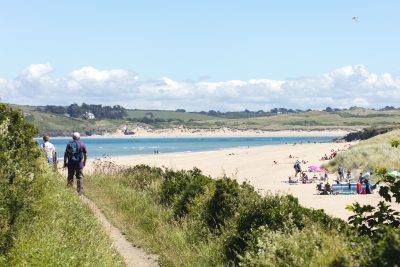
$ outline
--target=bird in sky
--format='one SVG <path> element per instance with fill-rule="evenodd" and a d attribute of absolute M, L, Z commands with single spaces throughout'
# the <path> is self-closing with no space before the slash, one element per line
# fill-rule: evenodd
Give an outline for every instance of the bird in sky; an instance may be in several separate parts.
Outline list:
<path fill-rule="evenodd" d="M 352 21 L 357 22 L 358 22 L 358 17 L 357 16 L 353 16 L 352 19 Z"/>

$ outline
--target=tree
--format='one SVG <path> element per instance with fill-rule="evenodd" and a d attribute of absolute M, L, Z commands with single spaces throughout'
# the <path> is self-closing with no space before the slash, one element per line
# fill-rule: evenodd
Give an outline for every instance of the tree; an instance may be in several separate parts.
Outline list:
<path fill-rule="evenodd" d="M 72 117 L 76 118 L 80 117 L 82 113 L 81 112 L 80 108 L 78 104 L 74 103 L 75 104 L 71 104 L 68 108 L 68 114 Z"/>
<path fill-rule="evenodd" d="M 209 110 L 208 113 L 209 116 L 217 116 L 217 112 L 214 110 Z"/>

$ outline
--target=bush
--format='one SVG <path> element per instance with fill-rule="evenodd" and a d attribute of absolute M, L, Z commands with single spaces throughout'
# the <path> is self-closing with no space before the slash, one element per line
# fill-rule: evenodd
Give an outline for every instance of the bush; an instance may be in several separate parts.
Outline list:
<path fill-rule="evenodd" d="M 215 181 L 215 191 L 207 206 L 206 219 L 207 223 L 209 227 L 219 229 L 225 225 L 225 221 L 231 218 L 235 213 L 238 207 L 239 199 L 239 192 L 240 188 L 238 183 L 234 180 L 228 179 L 223 179 Z"/>
<path fill-rule="evenodd" d="M 150 167 L 146 165 L 135 165 L 137 166 L 127 168 L 122 170 L 122 176 L 126 179 L 122 179 L 122 183 L 137 190 L 144 190 L 149 189 L 152 183 L 156 181 L 161 180 L 162 176 L 162 169 L 153 167 Z"/>
<path fill-rule="evenodd" d="M 204 194 L 207 189 L 207 185 L 211 183 L 212 179 L 203 175 L 195 175 L 186 186 L 183 191 L 181 196 L 176 205 L 174 213 L 176 217 L 180 217 L 188 214 L 191 208 L 194 204 L 196 197 Z"/>
<path fill-rule="evenodd" d="M 13 239 L 14 225 L 18 220 L 22 220 L 21 215 L 24 210 L 25 215 L 32 211 L 32 206 L 34 202 L 42 193 L 42 184 L 45 182 L 41 173 L 44 167 L 43 163 L 40 159 L 40 152 L 33 138 L 37 133 L 36 129 L 25 121 L 21 112 L 12 110 L 9 106 L 0 103 L 0 253 L 4 253 L 13 245 Z"/>
<path fill-rule="evenodd" d="M 369 255 L 365 255 L 368 257 L 364 257 L 364 266 L 379 267 L 399 266 L 400 262 L 400 229 L 398 228 L 387 227 L 383 232 L 378 235 L 377 241 L 369 252 Z"/>
<path fill-rule="evenodd" d="M 201 175 L 201 171 L 195 167 L 193 170 L 187 171 L 182 170 L 180 171 L 175 171 L 168 169 L 165 170 L 163 174 L 163 181 L 161 187 L 161 193 L 160 200 L 163 205 L 170 205 L 175 204 L 182 194 L 184 190 L 194 177 Z"/>
<path fill-rule="evenodd" d="M 297 199 L 290 195 L 278 196 L 280 195 L 269 195 L 261 197 L 245 210 L 241 214 L 237 224 L 237 233 L 231 236 L 225 245 L 225 252 L 228 259 L 238 260 L 238 255 L 242 255 L 248 250 L 253 251 L 257 245 L 258 232 L 253 230 L 264 227 L 270 231 L 285 231 L 289 233 L 294 230 L 301 230 L 306 226 L 315 224 L 320 225 L 322 229 L 335 230 L 345 229 L 345 223 L 338 219 L 334 219 L 320 211 L 311 210 L 300 206 Z"/>
<path fill-rule="evenodd" d="M 356 266 L 356 260 L 354 255 L 359 252 L 357 248 L 351 247 L 350 243 L 346 241 L 339 235 L 335 232 L 330 231 L 326 232 L 322 228 L 311 225 L 302 230 L 296 229 L 289 232 L 283 230 L 279 231 L 272 231 L 266 227 L 260 227 L 257 231 L 257 237 L 254 249 L 245 253 L 241 258 L 242 266 L 291 266 L 295 267 L 310 266 Z"/>

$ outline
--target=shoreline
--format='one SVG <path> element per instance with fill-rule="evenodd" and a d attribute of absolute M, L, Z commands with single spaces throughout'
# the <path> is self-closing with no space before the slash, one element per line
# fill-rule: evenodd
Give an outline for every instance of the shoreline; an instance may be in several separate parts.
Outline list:
<path fill-rule="evenodd" d="M 351 132 L 351 131 L 335 129 L 337 130 L 290 130 L 274 131 L 252 130 L 235 130 L 223 128 L 212 130 L 178 128 L 168 129 L 152 130 L 141 128 L 136 131 L 134 135 L 126 135 L 120 132 L 110 134 L 86 136 L 82 136 L 82 139 L 88 138 L 95 139 L 110 139 L 114 138 L 123 139 L 158 138 L 211 138 L 222 137 L 226 138 L 243 137 L 318 137 L 323 136 L 342 137 Z M 72 138 L 69 136 L 59 136 L 50 138 L 54 139 L 65 139 Z"/>

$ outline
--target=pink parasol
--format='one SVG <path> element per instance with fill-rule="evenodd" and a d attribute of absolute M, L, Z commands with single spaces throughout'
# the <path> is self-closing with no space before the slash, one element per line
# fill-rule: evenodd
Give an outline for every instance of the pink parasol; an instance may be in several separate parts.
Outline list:
<path fill-rule="evenodd" d="M 309 166 L 308 169 L 312 171 L 321 172 L 325 172 L 325 169 L 318 167 L 320 166 L 316 166 L 312 165 L 314 166 Z"/>

